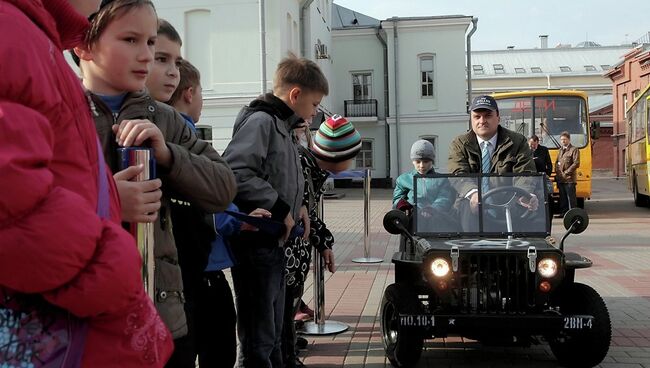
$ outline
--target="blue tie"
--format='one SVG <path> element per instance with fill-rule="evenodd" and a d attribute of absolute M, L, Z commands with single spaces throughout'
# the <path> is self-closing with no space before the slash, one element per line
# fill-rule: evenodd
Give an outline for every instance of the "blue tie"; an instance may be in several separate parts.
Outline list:
<path fill-rule="evenodd" d="M 490 153 L 490 147 L 491 143 L 488 141 L 484 141 L 481 153 L 482 153 L 482 173 L 486 174 L 490 173 L 491 162 Z M 485 193 L 489 188 L 489 178 L 485 176 L 482 180 L 482 192 Z"/>

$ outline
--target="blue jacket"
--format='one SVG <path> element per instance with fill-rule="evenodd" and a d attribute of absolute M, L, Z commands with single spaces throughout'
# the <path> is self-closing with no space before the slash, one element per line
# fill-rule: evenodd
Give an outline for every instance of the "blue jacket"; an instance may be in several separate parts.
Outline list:
<path fill-rule="evenodd" d="M 418 183 L 426 184 L 424 188 L 418 186 L 418 207 L 422 208 L 427 206 L 431 206 L 441 210 L 446 210 L 450 208 L 456 198 L 447 178 L 443 179 L 430 180 L 422 179 Z M 415 205 L 413 185 L 414 176 L 419 173 L 415 170 L 402 174 L 397 178 L 393 196 L 393 208 L 403 198 L 407 200 L 410 204 Z M 435 173 L 433 169 L 427 174 Z"/>
<path fill-rule="evenodd" d="M 211 244 L 211 250 L 205 271 L 217 271 L 226 269 L 232 267 L 234 264 L 234 258 L 228 242 L 228 238 L 239 233 L 241 225 L 240 221 L 225 213 L 221 212 L 214 215 L 214 222 L 217 233 L 216 239 Z M 228 206 L 227 210 L 234 211 L 239 211 L 236 205 L 232 203 Z"/>

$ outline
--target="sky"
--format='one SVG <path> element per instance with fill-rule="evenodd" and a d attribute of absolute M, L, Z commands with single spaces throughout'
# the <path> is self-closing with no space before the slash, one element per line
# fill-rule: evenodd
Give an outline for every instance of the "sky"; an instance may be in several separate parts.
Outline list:
<path fill-rule="evenodd" d="M 650 23 L 647 18 L 650 13 L 650 1 L 640 0 L 614 2 L 601 0 L 547 0 L 541 1 L 519 0 L 494 0 L 490 1 L 472 0 L 334 0 L 334 3 L 380 20 L 392 17 L 456 15 L 473 16 L 479 18 L 477 31 L 472 37 L 472 49 L 477 50 L 503 49 L 511 45 L 517 48 L 535 48 L 540 46 L 539 35 L 548 34 L 548 47 L 554 47 L 559 44 L 570 44 L 574 47 L 577 43 L 587 40 L 596 42 L 604 46 L 621 44 L 634 41 L 650 32 Z M 617 3 L 624 4 L 621 8 L 616 6 Z"/>

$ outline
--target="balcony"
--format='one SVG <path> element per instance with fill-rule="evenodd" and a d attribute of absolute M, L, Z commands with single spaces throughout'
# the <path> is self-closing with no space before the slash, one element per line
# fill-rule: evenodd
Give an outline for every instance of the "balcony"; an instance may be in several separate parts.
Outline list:
<path fill-rule="evenodd" d="M 369 99 L 365 100 L 344 100 L 344 111 L 345 117 L 377 117 L 377 99 Z"/>

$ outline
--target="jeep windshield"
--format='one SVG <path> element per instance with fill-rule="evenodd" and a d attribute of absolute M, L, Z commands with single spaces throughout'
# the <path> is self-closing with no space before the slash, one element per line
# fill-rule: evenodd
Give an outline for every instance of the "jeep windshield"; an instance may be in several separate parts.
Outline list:
<path fill-rule="evenodd" d="M 535 237 L 544 237 L 548 235 L 549 222 L 543 174 L 528 174 L 492 175 L 471 174 L 459 176 L 442 174 L 414 176 L 414 206 L 412 212 L 412 228 L 415 235 L 423 237 Z M 475 192 L 479 201 L 474 206 L 470 200 Z"/>

